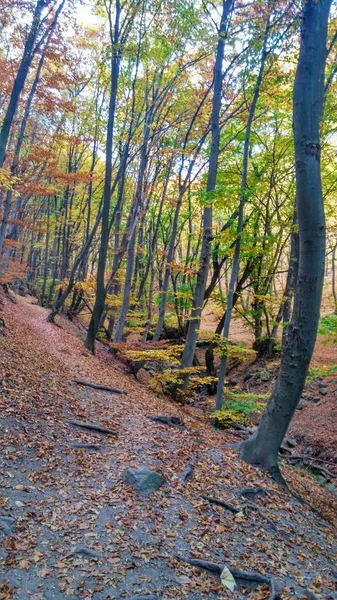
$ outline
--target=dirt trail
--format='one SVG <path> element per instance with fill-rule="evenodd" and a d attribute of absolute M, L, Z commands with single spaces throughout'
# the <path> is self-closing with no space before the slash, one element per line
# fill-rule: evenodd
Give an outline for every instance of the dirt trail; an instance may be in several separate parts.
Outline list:
<path fill-rule="evenodd" d="M 0 448 L 1 452 L 0 531 L 0 598 L 18 600 L 73 600 L 79 598 L 98 600 L 131 598 L 200 600 L 206 598 L 262 599 L 270 597 L 267 587 L 249 593 L 242 587 L 231 594 L 213 576 L 178 562 L 173 556 L 178 553 L 273 575 L 283 584 L 283 600 L 303 597 L 307 586 L 323 600 L 337 599 L 336 541 L 331 527 L 316 514 L 281 490 L 263 473 L 239 461 L 237 453 L 226 445 L 238 440 L 232 434 L 214 431 L 205 420 L 195 417 L 192 409 L 184 408 L 155 395 L 122 372 L 121 366 L 102 348 L 95 357 L 86 353 L 76 328 L 63 319 L 59 328 L 47 323 L 44 309 L 20 299 L 18 306 L 7 302 L 4 310 L 7 332 L 0 342 L 1 388 Z M 123 471 L 141 465 L 154 468 L 164 476 L 167 483 L 148 498 L 142 498 L 123 483 Z M 200 498 L 202 494 L 219 497 L 240 508 L 246 502 L 237 493 L 239 489 L 261 485 L 267 491 L 255 501 L 262 512 L 245 510 L 235 515 Z M 69 427 L 70 419 L 94 422 L 118 431 L 118 437 L 91 433 Z M 120 396 L 80 387 L 68 382 L 75 377 L 123 389 L 127 393 Z M 184 419 L 187 429 L 181 430 L 153 423 L 146 417 L 158 414 L 170 414 Z M 79 442 L 100 444 L 100 451 L 73 448 Z M 184 485 L 180 476 L 188 464 L 193 467 L 193 477 Z M 274 527 L 263 517 L 263 513 L 273 521 Z M 6 525 L 2 517 L 13 518 Z M 330 496 L 325 496 L 327 511 Z"/>

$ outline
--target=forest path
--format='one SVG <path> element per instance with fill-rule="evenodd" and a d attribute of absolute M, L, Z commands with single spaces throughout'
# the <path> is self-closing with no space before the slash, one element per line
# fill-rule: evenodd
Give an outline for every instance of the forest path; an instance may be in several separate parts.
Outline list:
<path fill-rule="evenodd" d="M 205 599 L 248 598 L 243 587 L 231 594 L 212 576 L 177 561 L 173 556 L 178 553 L 274 575 L 285 587 L 282 599 L 304 598 L 304 588 L 309 587 L 323 600 L 337 599 L 336 542 L 330 525 L 284 492 L 263 473 L 239 461 L 237 453 L 225 445 L 236 440 L 232 434 L 214 431 L 205 420 L 195 416 L 192 410 L 160 398 L 122 372 L 118 363 L 101 347 L 94 358 L 85 351 L 76 327 L 60 318 L 61 328 L 46 322 L 47 311 L 20 298 L 17 305 L 5 302 L 6 335 L 0 340 L 1 371 L 0 504 L 0 598 L 18 600 L 74 600 L 78 598 L 98 600 L 148 598 L 201 600 Z M 142 498 L 123 483 L 123 472 L 128 468 L 143 465 L 156 469 L 168 482 L 148 498 Z M 256 511 L 248 510 L 235 515 L 202 499 L 202 494 L 219 497 L 238 507 L 246 503 L 237 490 L 254 486 L 265 487 L 265 494 L 256 498 L 256 504 L 274 523 L 276 529 Z M 118 437 L 86 432 L 69 426 L 71 419 L 93 422 L 119 431 Z M 122 389 L 127 394 L 117 395 L 81 387 L 69 382 L 74 377 Z M 176 415 L 184 420 L 187 428 L 182 430 L 153 423 L 146 417 L 158 414 Z M 100 444 L 100 451 L 73 448 L 77 442 Z M 193 466 L 193 475 L 184 486 L 180 475 L 188 465 Z M 266 587 L 248 595 L 257 600 L 270 596 Z"/>

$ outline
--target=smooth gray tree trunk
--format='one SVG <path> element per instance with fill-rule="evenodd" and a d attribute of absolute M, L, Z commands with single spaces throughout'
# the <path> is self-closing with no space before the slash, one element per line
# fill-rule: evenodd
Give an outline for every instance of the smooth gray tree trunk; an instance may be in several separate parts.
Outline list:
<path fill-rule="evenodd" d="M 102 314 L 104 310 L 105 298 L 105 283 L 104 279 L 109 239 L 109 228 L 111 197 L 112 169 L 113 143 L 114 127 L 120 64 L 121 59 L 120 42 L 120 25 L 121 7 L 120 0 L 115 0 L 115 18 L 114 29 L 111 33 L 112 55 L 111 60 L 110 83 L 110 94 L 108 120 L 106 139 L 106 158 L 104 183 L 102 216 L 101 235 L 96 282 L 96 295 L 95 302 L 85 342 L 85 346 L 93 353 L 95 352 L 95 340 L 99 327 Z M 111 20 L 111 12 L 109 17 Z"/>
<path fill-rule="evenodd" d="M 325 247 L 325 220 L 322 194 L 320 162 L 320 122 L 322 115 L 324 92 L 324 73 L 326 58 L 327 31 L 331 0 L 306 0 L 303 7 L 300 50 L 293 95 L 293 114 L 296 180 L 296 202 L 299 230 L 299 261 L 293 312 L 282 355 L 280 369 L 276 385 L 256 432 L 241 446 L 241 456 L 247 463 L 262 466 L 278 474 L 278 452 L 302 393 L 315 343 L 319 319 L 324 273 Z"/>

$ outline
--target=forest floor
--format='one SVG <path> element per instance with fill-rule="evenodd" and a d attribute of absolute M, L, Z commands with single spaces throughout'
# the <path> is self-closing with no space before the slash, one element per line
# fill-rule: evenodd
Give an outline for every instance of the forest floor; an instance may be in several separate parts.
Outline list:
<path fill-rule="evenodd" d="M 249 599 L 262 600 L 272 597 L 267 585 L 251 590 L 240 586 L 233 594 L 220 583 L 219 578 L 175 559 L 176 554 L 207 560 L 273 576 L 283 588 L 282 600 L 306 598 L 307 587 L 320 600 L 337 600 L 336 497 L 310 478 L 284 464 L 283 474 L 292 487 L 314 506 L 316 511 L 301 503 L 271 480 L 267 474 L 240 461 L 237 452 L 228 446 L 240 439 L 234 433 L 214 430 L 205 417 L 193 408 L 180 406 L 164 397 L 157 397 L 148 389 L 123 372 L 123 366 L 101 346 L 94 357 L 86 352 L 77 327 L 59 317 L 60 328 L 46 322 L 47 310 L 19 297 L 17 305 L 6 301 L 2 311 L 6 324 L 5 333 L 0 340 L 1 385 L 0 392 L 0 561 L 0 600 L 146 599 Z M 122 482 L 125 469 L 146 465 L 164 475 L 166 484 L 146 499 Z M 96 423 L 117 430 L 118 436 L 108 436 L 71 427 L 70 420 Z M 125 394 L 117 395 L 75 385 L 71 380 L 76 378 L 120 388 Z M 184 420 L 187 428 L 179 429 L 151 422 L 148 415 L 174 415 Z M 202 499 L 204 494 L 222 499 L 240 509 L 236 514 Z M 265 491 L 248 502 L 260 510 L 250 508 L 239 490 L 260 487 Z M 75 443 L 95 443 L 100 449 L 74 448 Z M 193 475 L 184 483 L 182 474 L 192 467 Z"/>

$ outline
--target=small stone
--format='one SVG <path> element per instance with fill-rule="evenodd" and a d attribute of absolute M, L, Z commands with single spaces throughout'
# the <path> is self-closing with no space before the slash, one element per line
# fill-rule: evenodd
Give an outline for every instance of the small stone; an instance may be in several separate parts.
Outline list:
<path fill-rule="evenodd" d="M 4 531 L 5 535 L 11 536 L 15 534 L 16 528 L 16 521 L 13 517 L 0 516 L 0 528 Z"/>
<path fill-rule="evenodd" d="M 319 393 L 324 396 L 327 395 L 327 389 L 322 387 L 319 389 Z"/>
<path fill-rule="evenodd" d="M 251 370 L 249 369 L 247 369 L 244 374 L 244 382 L 248 381 L 249 379 L 253 377 L 253 374 Z"/>
<path fill-rule="evenodd" d="M 258 378 L 263 382 L 267 382 L 271 380 L 273 376 L 271 372 L 267 369 L 264 369 L 257 373 Z"/>
<path fill-rule="evenodd" d="M 162 475 L 146 467 L 138 467 L 140 468 L 130 469 L 124 472 L 123 479 L 125 484 L 133 487 L 140 495 L 145 496 L 149 495 L 160 487 L 166 482 Z"/>
<path fill-rule="evenodd" d="M 307 407 L 309 403 L 307 401 L 301 400 L 298 405 L 297 408 L 297 410 L 302 410 Z"/>
<path fill-rule="evenodd" d="M 147 386 L 152 379 L 152 377 L 151 372 L 143 368 L 142 368 L 138 371 L 137 376 L 137 380 L 141 383 Z"/>
<path fill-rule="evenodd" d="M 284 443 L 286 447 L 292 448 L 296 446 L 297 444 L 298 443 L 294 440 L 290 438 L 285 438 Z"/>

